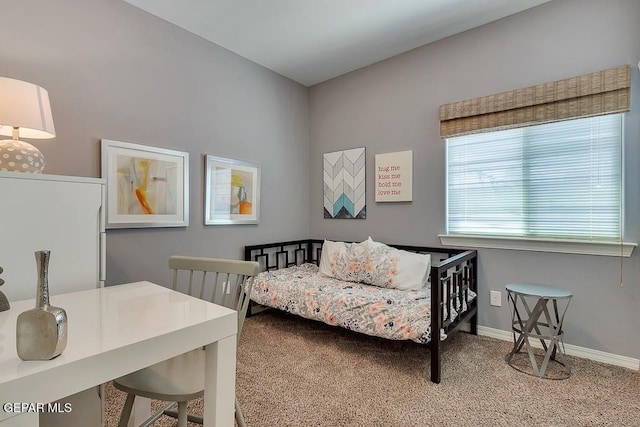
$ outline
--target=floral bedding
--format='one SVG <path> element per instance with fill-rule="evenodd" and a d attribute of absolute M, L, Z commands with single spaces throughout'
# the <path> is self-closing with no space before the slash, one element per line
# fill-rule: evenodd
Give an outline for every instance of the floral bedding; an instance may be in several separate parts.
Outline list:
<path fill-rule="evenodd" d="M 431 338 L 430 324 L 431 320 L 430 295 L 430 286 L 425 286 L 417 290 L 401 290 L 378 287 L 359 283 L 343 281 L 319 274 L 316 264 L 303 264 L 293 267 L 260 273 L 256 278 L 251 294 L 251 299 L 259 304 L 283 310 L 309 319 L 316 320 L 366 334 L 394 340 L 412 340 L 419 343 L 428 343 Z M 453 316 L 456 316 L 455 308 L 451 307 Z"/>

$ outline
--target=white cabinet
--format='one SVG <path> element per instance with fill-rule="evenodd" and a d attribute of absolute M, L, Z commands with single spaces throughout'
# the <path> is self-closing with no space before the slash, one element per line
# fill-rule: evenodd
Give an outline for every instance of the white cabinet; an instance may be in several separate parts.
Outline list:
<path fill-rule="evenodd" d="M 101 179 L 44 175 L 35 175 L 13 172 L 2 172 L 0 176 L 0 264 L 4 269 L 2 276 L 6 283 L 0 288 L 11 302 L 35 297 L 37 273 L 34 252 L 38 250 L 51 250 L 49 269 L 49 289 L 52 296 L 59 294 L 100 286 L 104 276 L 104 223 L 102 212 L 104 183 Z"/>
<path fill-rule="evenodd" d="M 38 250 L 50 250 L 49 277 L 49 288 L 52 305 L 57 301 L 54 295 L 104 286 L 105 273 L 105 232 L 103 211 L 105 183 L 102 179 L 61 176 L 55 175 L 36 175 L 14 172 L 0 172 L 0 265 L 5 269 L 1 277 L 7 282 L 0 289 L 7 297 L 10 302 L 34 298 L 36 294 L 37 272 L 34 252 Z M 68 414 L 40 414 L 40 426 L 100 426 L 102 422 L 102 403 L 96 387 L 62 400 L 73 404 L 73 411 Z"/>

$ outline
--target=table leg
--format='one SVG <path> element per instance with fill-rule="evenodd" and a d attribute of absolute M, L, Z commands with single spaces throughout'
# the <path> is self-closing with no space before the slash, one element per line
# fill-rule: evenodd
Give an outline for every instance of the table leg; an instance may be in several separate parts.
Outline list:
<path fill-rule="evenodd" d="M 526 297 L 521 296 L 521 300 L 526 311 L 529 319 L 534 318 L 533 326 L 535 330 L 537 335 L 542 335 L 539 328 L 538 319 L 542 311 L 537 311 L 535 315 L 531 311 L 527 302 Z M 541 304 L 541 299 L 537 299 L 536 304 L 534 307 L 534 311 L 535 311 L 541 308 L 546 310 L 546 305 L 548 300 L 544 299 L 544 307 L 539 307 L 540 302 Z M 547 348 L 544 339 L 540 339 L 541 345 L 546 352 Z M 527 333 L 531 333 L 531 329 L 527 329 Z"/>
<path fill-rule="evenodd" d="M 206 346 L 205 367 L 204 416 L 204 427 L 229 427 L 234 425 L 235 403 L 236 346 L 236 334 Z"/>
<path fill-rule="evenodd" d="M 148 419 L 151 415 L 151 400 L 137 395 L 134 401 L 132 412 L 129 419 L 128 427 L 134 427 L 138 426 Z"/>
<path fill-rule="evenodd" d="M 558 302 L 555 298 L 553 301 L 554 314 L 556 331 L 555 329 L 555 335 L 557 335 L 560 337 L 560 341 L 563 345 L 563 339 L 562 337 L 563 335 L 561 327 L 561 323 L 562 323 L 559 315 L 558 306 Z M 551 357 L 552 360 L 555 360 L 556 357 L 557 343 L 555 348 Z"/>
<path fill-rule="evenodd" d="M 523 333 L 524 341 L 526 344 L 526 349 L 529 355 L 530 360 L 533 368 L 534 374 L 539 376 L 539 372 L 537 364 L 533 350 L 529 341 L 529 336 L 534 328 L 539 336 L 538 320 L 546 306 L 546 300 L 541 298 L 537 302 L 533 310 L 529 313 L 529 317 L 525 326 Z M 527 307 L 527 311 L 529 311 L 528 306 Z M 546 344 L 544 347 L 546 348 Z"/>
<path fill-rule="evenodd" d="M 540 377 L 544 376 L 549 360 L 556 360 L 556 352 L 559 342 L 562 338 L 562 333 L 559 314 L 558 311 L 557 302 L 554 298 L 553 302 L 554 312 L 552 317 L 547 307 L 545 305 L 544 312 L 545 316 L 551 336 L 550 337 L 550 342 L 549 347 L 546 351 L 542 366 L 541 364 Z"/>
<path fill-rule="evenodd" d="M 509 305 L 512 315 L 511 324 L 513 339 L 514 349 L 517 341 L 516 332 L 515 324 L 516 326 L 516 320 L 521 332 L 523 328 L 523 323 L 521 318 L 516 308 L 517 306 L 517 295 L 509 291 L 508 292 Z"/>
<path fill-rule="evenodd" d="M 539 376 L 542 377 L 544 376 L 549 360 L 555 349 L 555 344 L 556 336 L 554 324 L 550 316 L 545 304 L 544 312 L 550 334 L 549 339 L 550 339 L 550 343 L 548 348 L 545 347 L 545 353 L 543 361 L 540 368 Z"/>
<path fill-rule="evenodd" d="M 530 308 L 525 297 L 520 295 L 520 300 L 528 316 L 525 324 L 518 310 L 518 295 L 514 294 L 514 295 L 508 294 L 511 300 L 512 318 L 512 328 L 514 347 L 512 353 L 516 353 L 520 351 L 529 333 L 535 328 L 537 334 L 540 335 L 537 320 L 541 313 L 542 309 L 539 305 L 540 301 L 537 301 L 533 311 Z M 514 326 L 516 325 L 516 318 L 519 331 L 519 336 L 516 340 L 516 330 Z M 545 352 L 547 348 L 544 340 L 540 340 Z M 523 335 L 526 330 L 527 336 Z M 526 342 L 529 345 L 528 339 Z"/>
<path fill-rule="evenodd" d="M 538 319 L 546 307 L 546 300 L 539 298 L 532 311 L 527 303 L 526 299 L 521 295 L 520 299 L 528 316 L 524 324 L 517 307 L 518 295 L 514 294 L 512 302 L 513 302 L 514 317 L 517 317 L 520 335 L 514 343 L 513 350 L 505 357 L 508 363 L 516 353 L 520 352 L 523 346 L 525 346 L 535 375 L 539 377 L 539 371 L 533 350 L 529 341 L 529 334 L 535 329 L 539 336 Z M 514 335 L 515 340 L 515 330 L 513 330 Z M 545 350 L 548 348 L 544 345 Z"/>

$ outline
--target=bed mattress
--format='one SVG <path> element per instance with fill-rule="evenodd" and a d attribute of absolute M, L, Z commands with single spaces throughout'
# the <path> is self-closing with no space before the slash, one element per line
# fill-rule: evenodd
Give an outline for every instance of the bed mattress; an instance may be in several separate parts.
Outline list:
<path fill-rule="evenodd" d="M 430 324 L 431 320 L 430 287 L 426 286 L 418 290 L 407 291 L 384 288 L 363 284 L 338 280 L 318 273 L 318 267 L 314 264 L 304 264 L 292 267 L 260 273 L 255 279 L 250 298 L 258 304 L 278 309 L 307 318 L 366 334 L 394 340 L 410 340 L 420 343 L 427 343 L 431 340 Z"/>

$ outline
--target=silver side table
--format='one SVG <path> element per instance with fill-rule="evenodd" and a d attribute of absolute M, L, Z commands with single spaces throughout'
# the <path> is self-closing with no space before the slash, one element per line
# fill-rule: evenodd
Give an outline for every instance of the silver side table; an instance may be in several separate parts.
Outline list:
<path fill-rule="evenodd" d="M 539 284 L 521 283 L 513 283 L 506 286 L 512 317 L 512 327 L 514 346 L 510 353 L 506 355 L 505 360 L 512 367 L 522 372 L 543 378 L 564 379 L 570 376 L 571 370 L 565 358 L 562 324 L 572 296 L 571 292 L 552 286 Z M 515 362 L 514 357 L 524 348 L 528 354 L 531 366 L 524 366 Z M 543 355 L 535 354 L 531 341 L 539 340 L 544 351 Z M 558 369 L 554 369 L 554 376 L 545 376 L 550 362 L 556 362 Z M 560 361 L 557 357 L 558 352 L 563 356 Z M 542 359 L 539 366 L 538 359 Z"/>

